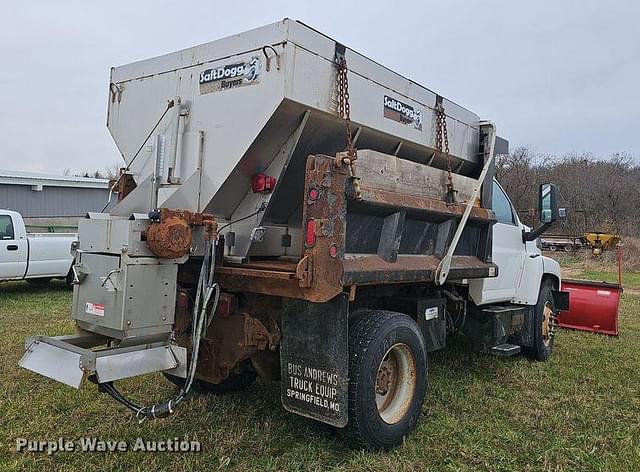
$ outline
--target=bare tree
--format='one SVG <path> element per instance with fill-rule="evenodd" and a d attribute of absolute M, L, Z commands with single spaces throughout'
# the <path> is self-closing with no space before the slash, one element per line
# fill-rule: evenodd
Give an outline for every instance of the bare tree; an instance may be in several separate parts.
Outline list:
<path fill-rule="evenodd" d="M 544 182 L 554 182 L 558 187 L 560 194 L 560 205 L 567 208 L 569 216 L 566 221 L 559 224 L 552 230 L 565 233 L 581 233 L 587 231 L 612 231 L 631 236 L 640 236 L 640 227 L 637 222 L 638 208 L 640 208 L 640 167 L 628 153 L 616 153 L 605 159 L 598 159 L 589 153 L 580 154 L 572 153 L 560 157 L 535 155 L 531 150 L 521 146 L 508 155 L 499 157 L 496 163 L 496 176 L 511 198 L 526 224 L 536 224 L 530 216 L 536 212 L 538 185 Z"/>
<path fill-rule="evenodd" d="M 111 180 L 116 178 L 118 174 L 120 168 L 120 164 L 115 163 L 110 165 L 106 166 L 101 170 L 90 171 L 84 170 L 73 175 L 79 177 L 92 178 L 103 179 L 107 179 Z"/>

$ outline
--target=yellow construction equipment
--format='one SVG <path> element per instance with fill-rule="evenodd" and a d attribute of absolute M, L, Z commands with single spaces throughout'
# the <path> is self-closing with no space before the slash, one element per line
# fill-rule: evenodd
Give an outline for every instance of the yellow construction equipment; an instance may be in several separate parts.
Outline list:
<path fill-rule="evenodd" d="M 586 232 L 584 235 L 584 240 L 587 246 L 592 249 L 593 255 L 599 255 L 603 251 L 607 249 L 612 249 L 616 247 L 620 241 L 620 236 L 615 234 L 600 232 Z"/>

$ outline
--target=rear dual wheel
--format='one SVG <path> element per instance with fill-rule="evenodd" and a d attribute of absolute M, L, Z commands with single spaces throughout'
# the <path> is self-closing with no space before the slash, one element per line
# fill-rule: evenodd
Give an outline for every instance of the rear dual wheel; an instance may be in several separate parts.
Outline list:
<path fill-rule="evenodd" d="M 385 311 L 369 311 L 360 315 L 350 326 L 349 339 L 349 396 L 348 400 L 349 418 L 347 426 L 339 431 L 347 443 L 353 447 L 368 449 L 388 449 L 401 443 L 406 435 L 414 428 L 420 415 L 427 384 L 427 364 L 425 344 L 422 334 L 414 321 L 404 314 Z"/>

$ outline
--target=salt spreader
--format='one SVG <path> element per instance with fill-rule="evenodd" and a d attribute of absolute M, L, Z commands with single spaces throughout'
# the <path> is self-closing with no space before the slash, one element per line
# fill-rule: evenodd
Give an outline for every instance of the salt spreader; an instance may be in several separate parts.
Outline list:
<path fill-rule="evenodd" d="M 74 335 L 28 337 L 21 366 L 79 389 L 87 378 L 139 417 L 159 418 L 173 413 L 192 390 L 223 394 L 247 388 L 257 377 L 280 381 L 282 406 L 287 410 L 337 427 L 346 441 L 357 447 L 384 449 L 398 444 L 414 428 L 422 408 L 427 382 L 427 353 L 445 347 L 449 335 L 460 331 L 471 338 L 477 351 L 503 356 L 523 355 L 545 361 L 553 350 L 556 311 L 567 308 L 558 263 L 542 255 L 534 240 L 558 217 L 556 190 L 551 183 L 540 186 L 541 227 L 533 230 L 522 224 L 503 189 L 494 179 L 493 156 L 509 151 L 506 141 L 498 137 L 495 125 L 452 101 L 392 71 L 302 23 L 288 20 L 177 52 L 111 69 L 107 126 L 126 163 L 114 186 L 119 199 L 108 213 L 90 213 L 79 223 L 79 242 L 75 248 L 73 305 Z M 173 397 L 154 405 L 135 402 L 114 387 L 117 380 L 160 371 L 179 387 Z"/>

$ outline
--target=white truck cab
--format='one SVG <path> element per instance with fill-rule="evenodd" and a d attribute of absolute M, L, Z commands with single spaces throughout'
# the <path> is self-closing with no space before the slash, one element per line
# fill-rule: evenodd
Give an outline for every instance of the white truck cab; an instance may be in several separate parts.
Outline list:
<path fill-rule="evenodd" d="M 536 305 L 542 278 L 549 278 L 557 290 L 560 286 L 560 267 L 557 261 L 542 255 L 541 251 L 538 247 L 535 240 L 526 241 L 523 235 L 532 229 L 520 222 L 516 211 L 507 195 L 498 182 L 494 180 L 493 184 L 492 207 L 497 219 L 493 229 L 492 253 L 493 261 L 498 267 L 498 276 L 494 278 L 473 279 L 469 281 L 470 296 L 477 305 L 482 305 L 507 302 L 524 305 Z"/>
<path fill-rule="evenodd" d="M 27 233 L 22 216 L 18 212 L 7 210 L 0 210 L 0 281 L 25 279 L 42 281 L 54 278 L 66 278 L 70 283 L 71 279 L 71 268 L 74 258 L 71 254 L 72 243 L 77 240 L 77 234 L 53 233 Z"/>

